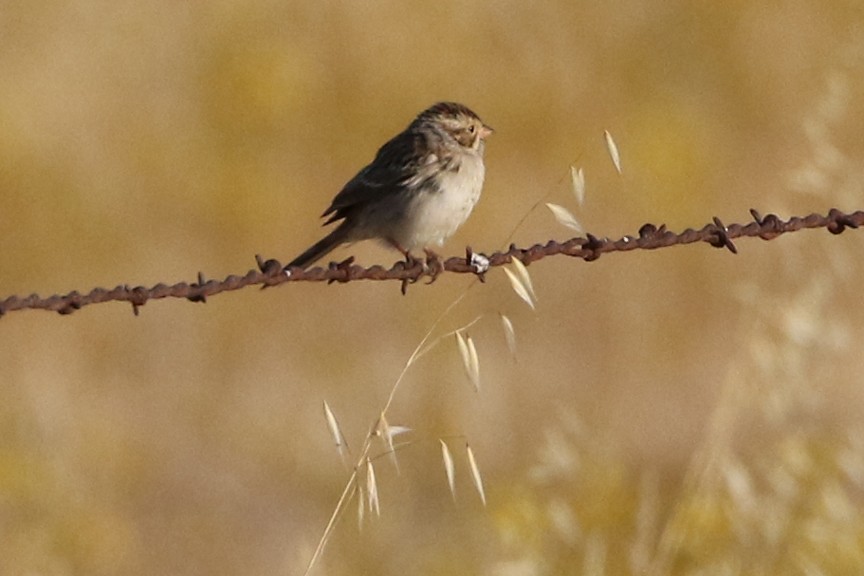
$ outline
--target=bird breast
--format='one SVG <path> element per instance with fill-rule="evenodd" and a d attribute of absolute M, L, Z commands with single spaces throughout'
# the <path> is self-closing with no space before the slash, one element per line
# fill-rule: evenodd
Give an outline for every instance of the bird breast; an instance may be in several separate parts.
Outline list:
<path fill-rule="evenodd" d="M 409 250 L 442 244 L 467 220 L 480 196 L 484 180 L 485 170 L 482 156 L 473 150 L 463 152 L 456 168 L 443 170 L 420 186 L 407 209 L 405 224 L 394 239 L 400 245 Z"/>

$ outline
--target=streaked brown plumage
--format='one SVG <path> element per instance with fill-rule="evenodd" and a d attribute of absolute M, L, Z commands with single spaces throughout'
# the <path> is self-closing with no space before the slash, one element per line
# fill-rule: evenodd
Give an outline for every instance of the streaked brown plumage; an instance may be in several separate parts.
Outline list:
<path fill-rule="evenodd" d="M 406 129 L 381 147 L 374 160 L 349 181 L 335 197 L 321 217 L 329 217 L 324 224 L 339 223 L 328 235 L 293 260 L 286 268 L 295 267 L 306 268 L 343 243 L 378 238 L 409 256 L 412 250 L 441 244 L 455 232 L 469 216 L 481 193 L 485 172 L 483 157 L 485 138 L 493 132 L 472 110 L 458 103 L 441 102 L 420 113 Z"/>

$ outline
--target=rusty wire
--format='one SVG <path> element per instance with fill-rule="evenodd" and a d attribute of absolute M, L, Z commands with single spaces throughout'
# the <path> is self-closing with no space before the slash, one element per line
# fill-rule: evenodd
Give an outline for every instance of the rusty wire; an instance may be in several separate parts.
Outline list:
<path fill-rule="evenodd" d="M 733 240 L 742 237 L 759 237 L 768 241 L 782 234 L 806 229 L 825 228 L 833 234 L 840 234 L 847 228 L 857 228 L 864 223 L 864 212 L 858 211 L 848 214 L 833 208 L 826 215 L 814 214 L 804 217 L 792 217 L 785 221 L 772 214 L 763 216 L 751 209 L 752 223 L 725 226 L 718 217 L 698 230 L 687 229 L 679 233 L 668 231 L 665 225 L 644 224 L 635 235 L 612 240 L 588 234 L 561 242 L 551 241 L 526 248 L 519 248 L 512 244 L 506 251 L 479 258 L 470 248 L 466 248 L 466 257 L 453 257 L 427 265 L 422 261 L 398 262 L 389 269 L 377 265 L 365 268 L 353 264 L 353 258 L 321 268 L 302 270 L 294 268 L 287 274 L 278 260 L 256 257 L 258 268 L 242 276 L 230 275 L 221 281 L 206 280 L 200 272 L 195 283 L 180 282 L 172 285 L 160 283 L 151 287 L 119 285 L 112 289 L 96 288 L 85 294 L 75 292 L 43 298 L 36 294 L 24 297 L 10 296 L 0 301 L 0 318 L 7 312 L 26 309 L 41 309 L 69 314 L 87 305 L 112 301 L 129 302 L 137 316 L 140 307 L 150 300 L 168 298 L 184 298 L 194 302 L 206 302 L 207 297 L 256 285 L 268 287 L 290 282 L 347 282 L 361 280 L 399 280 L 404 292 L 409 285 L 427 276 L 431 281 L 443 272 L 476 274 L 482 281 L 487 270 L 510 262 L 512 258 L 518 258 L 526 265 L 550 256 L 563 255 L 579 258 L 587 262 L 596 260 L 604 253 L 648 250 L 701 242 L 738 253 Z"/>

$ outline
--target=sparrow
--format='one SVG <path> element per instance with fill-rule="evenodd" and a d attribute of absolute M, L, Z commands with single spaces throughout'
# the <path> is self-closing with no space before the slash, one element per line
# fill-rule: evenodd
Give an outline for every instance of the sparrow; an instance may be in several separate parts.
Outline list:
<path fill-rule="evenodd" d="M 413 261 L 412 251 L 421 248 L 431 255 L 430 245 L 440 246 L 466 221 L 480 197 L 485 173 L 483 158 L 486 138 L 493 132 L 469 107 L 453 102 L 440 102 L 421 112 L 403 131 L 392 138 L 379 149 L 373 161 L 361 170 L 342 188 L 322 215 L 327 225 L 339 222 L 330 233 L 291 261 L 284 269 L 295 267 L 305 269 L 340 245 L 361 240 L 376 239 L 399 250 L 409 261 Z"/>

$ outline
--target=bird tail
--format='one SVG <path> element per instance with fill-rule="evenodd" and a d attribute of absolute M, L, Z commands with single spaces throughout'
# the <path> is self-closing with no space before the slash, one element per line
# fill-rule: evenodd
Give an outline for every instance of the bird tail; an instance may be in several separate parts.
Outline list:
<path fill-rule="evenodd" d="M 331 232 L 325 237 L 313 245 L 289 263 L 285 268 L 298 267 L 305 269 L 340 245 L 347 241 L 347 229 L 343 223 Z"/>

